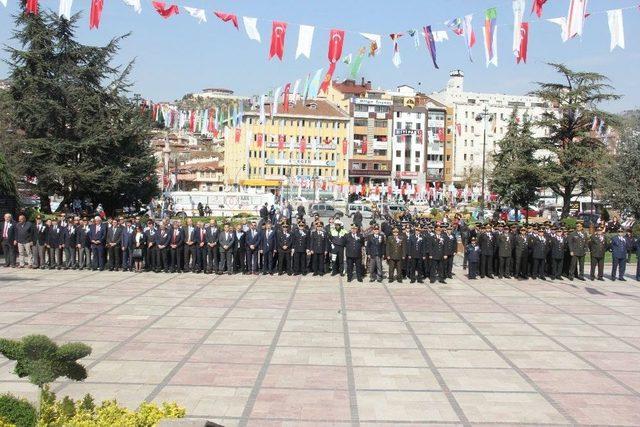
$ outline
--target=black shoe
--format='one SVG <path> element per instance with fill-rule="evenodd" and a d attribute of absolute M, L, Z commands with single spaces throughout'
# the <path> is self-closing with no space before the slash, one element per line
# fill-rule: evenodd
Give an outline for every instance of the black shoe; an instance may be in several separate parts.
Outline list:
<path fill-rule="evenodd" d="M 439 280 L 439 283 L 444 284 L 446 284 L 445 280 Z"/>
<path fill-rule="evenodd" d="M 585 278 L 582 276 L 577 278 L 579 279 L 577 280 L 584 281 L 585 281 Z"/>
<path fill-rule="evenodd" d="M 416 282 L 415 279 L 411 279 L 410 282 L 412 284 Z"/>
<path fill-rule="evenodd" d="M 374 278 L 372 278 L 368 281 L 372 283 L 376 281 Z"/>
<path fill-rule="evenodd" d="M 622 281 L 626 281 L 626 279 L 624 278 L 619 278 L 618 280 Z"/>
<path fill-rule="evenodd" d="M 590 279 L 592 281 L 596 280 L 595 279 L 595 277 L 591 276 Z"/>
<path fill-rule="evenodd" d="M 398 283 L 403 283 L 403 280 L 397 280 Z"/>
<path fill-rule="evenodd" d="M 599 281 L 604 281 L 604 278 L 602 277 L 600 277 L 596 279 Z"/>
<path fill-rule="evenodd" d="M 613 277 L 609 280 L 614 281 L 616 281 L 616 279 L 617 278 Z"/>
<path fill-rule="evenodd" d="M 363 282 L 363 279 L 362 278 L 358 278 L 357 281 L 361 283 Z"/>
<path fill-rule="evenodd" d="M 394 279 L 390 278 L 389 280 L 388 278 L 388 283 L 393 283 L 394 281 Z"/>
<path fill-rule="evenodd" d="M 353 281 L 352 280 L 350 277 L 348 280 L 347 278 L 347 281 L 348 283 Z"/>
<path fill-rule="evenodd" d="M 487 278 L 494 279 L 494 276 L 492 275 L 487 275 Z"/>
<path fill-rule="evenodd" d="M 381 278 L 377 280 L 378 283 L 382 283 L 383 279 L 382 281 L 382 278 Z"/>

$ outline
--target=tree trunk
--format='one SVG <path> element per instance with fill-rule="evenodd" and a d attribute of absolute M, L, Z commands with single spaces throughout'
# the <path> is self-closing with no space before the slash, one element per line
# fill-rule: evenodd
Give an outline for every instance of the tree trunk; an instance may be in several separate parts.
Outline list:
<path fill-rule="evenodd" d="M 40 202 L 40 208 L 42 213 L 47 214 L 51 214 L 51 206 L 49 196 L 46 194 L 41 193 L 39 194 Z"/>
<path fill-rule="evenodd" d="M 571 201 L 571 194 L 573 193 L 565 191 L 563 195 L 562 194 L 563 202 L 562 211 L 561 215 L 561 219 L 567 218 L 568 217 L 570 213 Z"/>

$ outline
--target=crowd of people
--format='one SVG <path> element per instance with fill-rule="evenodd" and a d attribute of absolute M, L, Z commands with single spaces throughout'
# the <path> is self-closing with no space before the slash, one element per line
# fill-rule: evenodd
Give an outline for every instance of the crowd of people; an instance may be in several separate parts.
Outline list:
<path fill-rule="evenodd" d="M 426 280 L 443 283 L 453 276 L 453 260 L 458 256 L 469 279 L 483 278 L 554 279 L 585 280 L 585 255 L 590 254 L 590 280 L 604 280 L 604 262 L 607 251 L 612 253 L 611 280 L 625 280 L 625 269 L 633 251 L 640 255 L 640 239 L 634 239 L 629 231 L 621 229 L 613 238 L 600 229 L 589 235 L 580 224 L 572 231 L 546 223 L 534 226 L 510 225 L 499 222 L 469 224 L 458 215 L 453 221 L 438 222 L 413 216 L 407 212 L 395 217 L 387 214 L 380 222 L 373 220 L 365 227 L 359 214 L 355 216 L 351 225 L 346 228 L 339 218 L 329 218 L 326 224 L 315 215 L 307 225 L 305 208 L 301 206 L 294 212 L 291 206 L 275 210 L 266 205 L 259 210 L 259 219 L 233 224 L 227 222 L 182 220 L 127 218 L 83 218 L 62 213 L 57 218 L 44 220 L 39 215 L 32 224 L 21 214 L 15 222 L 9 213 L 0 224 L 5 268 L 76 269 L 233 274 L 346 275 L 347 281 L 378 281 L 422 283 Z M 640 260 L 634 277 L 640 281 Z"/>

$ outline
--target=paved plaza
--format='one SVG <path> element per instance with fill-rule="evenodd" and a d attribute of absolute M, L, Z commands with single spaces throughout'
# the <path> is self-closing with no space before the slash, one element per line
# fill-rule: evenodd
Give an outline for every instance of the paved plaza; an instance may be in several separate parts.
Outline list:
<path fill-rule="evenodd" d="M 430 285 L 349 283 L 337 277 L 224 276 L 63 271 L 1 270 L 0 275 L 0 337 L 18 337 L 35 333 L 47 334 L 59 342 L 82 341 L 92 346 L 93 354 L 85 360 L 90 375 L 84 383 L 58 382 L 53 385 L 58 394 L 79 397 L 90 391 L 99 400 L 113 397 L 133 408 L 142 400 L 176 401 L 186 407 L 189 418 L 211 420 L 225 426 L 328 425 L 400 425 L 423 424 L 468 425 L 500 423 L 506 425 L 640 425 L 640 287 L 637 282 L 552 282 L 504 280 L 468 281 L 461 271 L 446 285 Z M 16 379 L 7 360 L 0 360 L 0 392 L 8 391 L 36 399 L 36 388 Z"/>

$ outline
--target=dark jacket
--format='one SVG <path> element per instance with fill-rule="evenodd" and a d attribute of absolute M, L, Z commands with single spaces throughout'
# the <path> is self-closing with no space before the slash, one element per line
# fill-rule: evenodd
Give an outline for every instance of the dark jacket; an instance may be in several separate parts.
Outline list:
<path fill-rule="evenodd" d="M 425 240 L 420 234 L 414 233 L 409 235 L 406 244 L 406 256 L 412 258 L 421 258 L 425 257 L 426 250 L 425 249 Z"/>
<path fill-rule="evenodd" d="M 520 234 L 515 237 L 514 245 L 516 257 L 527 256 L 529 249 L 529 244 L 530 238 L 526 235 L 522 236 Z"/>
<path fill-rule="evenodd" d="M 296 253 L 305 252 L 309 245 L 309 231 L 306 229 L 296 228 L 292 233 L 293 239 L 292 243 L 292 247 Z"/>
<path fill-rule="evenodd" d="M 260 250 L 262 238 L 262 234 L 260 230 L 251 230 L 251 229 L 247 231 L 245 241 L 247 250 L 251 250 L 251 245 L 255 246 L 254 247 L 254 250 Z M 252 234 L 255 232 L 255 235 Z"/>
<path fill-rule="evenodd" d="M 89 232 L 89 228 L 87 227 L 82 226 L 78 226 L 76 230 L 77 235 L 76 240 L 76 245 L 80 245 L 81 248 L 88 248 L 90 245 L 89 237 L 88 236 Z"/>
<path fill-rule="evenodd" d="M 481 261 L 480 260 L 480 248 L 478 245 L 468 244 L 466 247 L 467 259 L 469 263 L 473 263 Z"/>
<path fill-rule="evenodd" d="M 234 250 L 237 251 L 241 252 L 245 252 L 246 246 L 246 234 L 243 230 L 239 233 L 236 231 L 234 231 L 235 238 L 234 245 Z"/>
<path fill-rule="evenodd" d="M 612 253 L 613 258 L 618 259 L 626 259 L 627 257 L 628 245 L 625 237 L 616 236 L 611 240 L 610 249 Z"/>
<path fill-rule="evenodd" d="M 69 247 L 73 246 L 74 248 L 77 243 L 77 228 L 73 225 L 68 225 L 65 229 L 65 230 L 63 234 L 64 241 L 63 242 L 65 246 L 65 247 Z"/>
<path fill-rule="evenodd" d="M 591 236 L 589 240 L 589 249 L 593 258 L 604 258 L 605 254 L 608 249 L 608 244 L 607 239 L 604 235 L 600 236 L 596 234 Z"/>
<path fill-rule="evenodd" d="M 272 252 L 276 250 L 276 234 L 275 230 L 271 229 L 269 234 L 267 237 L 267 230 L 262 230 L 261 243 L 261 250 L 266 253 L 267 252 Z"/>
<path fill-rule="evenodd" d="M 436 260 L 442 260 L 446 254 L 445 250 L 447 243 L 447 236 L 443 233 L 439 234 L 435 234 L 431 240 L 430 243 L 429 255 L 431 259 Z"/>
<path fill-rule="evenodd" d="M 551 257 L 554 259 L 563 259 L 567 248 L 567 241 L 566 237 L 562 236 L 552 236 L 550 241 L 550 245 Z"/>
<path fill-rule="evenodd" d="M 13 221 L 10 221 L 9 224 L 7 231 L 7 236 L 6 240 L 10 242 L 11 242 L 12 245 L 15 238 L 15 224 L 17 224 Z M 0 240 L 3 241 L 5 240 L 4 235 L 6 221 L 2 221 L 1 223 L 0 221 Z"/>
<path fill-rule="evenodd" d="M 52 248 L 59 248 L 64 242 L 64 228 L 59 226 L 55 227 L 52 226 L 49 230 L 47 234 L 47 245 Z"/>
<path fill-rule="evenodd" d="M 492 233 L 482 232 L 478 238 L 478 242 L 480 246 L 482 255 L 489 255 L 493 256 L 495 248 L 495 239 Z"/>
<path fill-rule="evenodd" d="M 181 227 L 175 228 L 171 227 L 168 231 L 170 235 L 170 245 L 176 245 L 176 247 L 179 247 L 183 245 L 185 240 L 184 237 L 184 231 Z"/>
<path fill-rule="evenodd" d="M 43 245 L 46 244 L 46 243 L 48 228 L 42 221 L 40 224 L 34 224 L 33 229 L 33 239 L 35 243 L 39 245 Z"/>
<path fill-rule="evenodd" d="M 309 250 L 314 252 L 314 254 L 319 254 L 323 253 L 328 252 L 329 246 L 327 235 L 325 231 L 319 232 L 315 229 L 310 235 L 309 240 L 309 244 L 308 246 Z"/>
<path fill-rule="evenodd" d="M 34 234 L 33 223 L 26 221 L 23 223 L 18 222 L 14 224 L 15 228 L 15 235 L 14 239 L 19 243 L 24 244 L 33 242 L 33 232 Z"/>
<path fill-rule="evenodd" d="M 587 236 L 585 232 L 573 231 L 568 237 L 567 241 L 570 252 L 572 252 L 577 256 L 584 256 L 586 253 L 588 248 L 587 241 Z"/>
<path fill-rule="evenodd" d="M 220 247 L 220 251 L 225 252 L 230 251 L 228 250 L 233 250 L 235 241 L 235 231 L 230 229 L 227 233 L 223 230 L 219 232 L 218 241 L 218 246 Z M 226 245 L 227 249 L 224 249 Z"/>
<path fill-rule="evenodd" d="M 445 240 L 444 253 L 446 255 L 449 257 L 453 256 L 457 251 L 457 239 L 452 235 L 446 234 L 446 232 L 443 236 Z"/>
<path fill-rule="evenodd" d="M 292 235 L 289 231 L 285 232 L 283 229 L 276 234 L 276 238 L 277 250 L 280 252 L 290 252 L 292 248 Z"/>
<path fill-rule="evenodd" d="M 379 233 L 376 237 L 373 233 L 367 237 L 366 244 L 366 251 L 367 255 L 374 257 L 379 256 L 384 258 L 386 251 L 386 237 L 383 233 Z"/>
<path fill-rule="evenodd" d="M 155 236 L 154 242 L 156 246 L 164 246 L 164 249 L 167 249 L 172 239 L 171 230 L 164 229 L 166 230 L 156 230 L 155 233 L 154 238 Z"/>
<path fill-rule="evenodd" d="M 362 235 L 358 233 L 354 236 L 352 233 L 348 233 L 344 238 L 346 251 L 346 257 L 351 258 L 362 258 L 362 249 L 364 245 L 364 239 Z"/>
<path fill-rule="evenodd" d="M 547 239 L 543 237 L 543 238 L 537 236 L 532 239 L 532 255 L 534 259 L 546 259 L 548 252 L 549 247 L 549 243 Z"/>
<path fill-rule="evenodd" d="M 514 239 L 510 233 L 503 233 L 498 236 L 497 240 L 498 250 L 498 257 L 511 257 L 514 243 Z"/>
<path fill-rule="evenodd" d="M 90 242 L 91 241 L 99 241 L 103 244 L 105 243 L 107 231 L 107 226 L 104 224 L 100 224 L 100 228 L 99 231 L 95 223 L 90 226 L 89 235 Z"/>
<path fill-rule="evenodd" d="M 386 241 L 386 258 L 394 260 L 399 260 L 403 259 L 406 255 L 406 240 L 401 236 L 399 234 L 397 238 L 393 236 L 388 237 Z"/>

